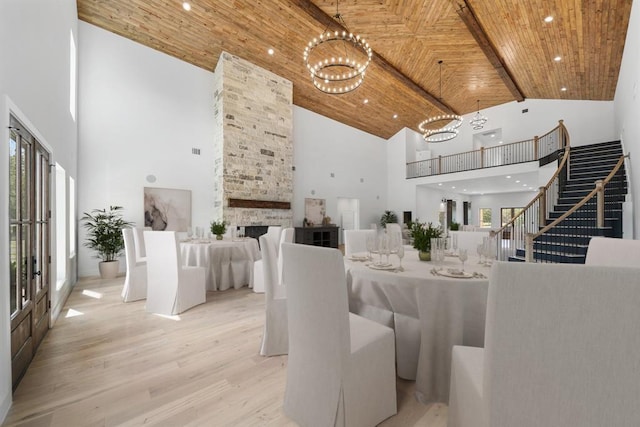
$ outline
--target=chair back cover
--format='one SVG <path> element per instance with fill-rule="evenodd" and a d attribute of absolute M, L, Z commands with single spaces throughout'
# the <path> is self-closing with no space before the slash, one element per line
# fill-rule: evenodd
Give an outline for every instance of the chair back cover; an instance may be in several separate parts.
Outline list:
<path fill-rule="evenodd" d="M 280 238 L 282 230 L 282 226 L 269 226 L 266 234 L 276 248 L 276 255 L 279 254 L 279 248 Z"/>
<path fill-rule="evenodd" d="M 610 266 L 621 266 L 636 267 L 640 266 L 640 240 L 623 239 L 600 237 L 592 237 L 589 243 L 586 256 L 585 264 L 589 265 Z"/>
<path fill-rule="evenodd" d="M 282 243 L 293 243 L 295 235 L 295 228 L 286 228 L 283 229 L 280 237 L 280 241 L 278 245 L 278 250 L 276 251 L 277 261 L 277 270 L 278 284 L 282 284 L 283 266 L 283 259 L 281 249 Z M 285 293 L 280 296 L 285 297 Z M 281 287 L 284 289 L 284 286 Z"/>
<path fill-rule="evenodd" d="M 125 257 L 127 272 L 131 269 L 135 268 L 136 262 L 136 255 L 134 239 L 134 233 L 133 229 L 129 228 L 122 228 L 123 239 L 125 248 Z"/>
<path fill-rule="evenodd" d="M 124 302 L 130 302 L 145 299 L 147 294 L 147 281 L 146 258 L 140 259 L 137 257 L 135 249 L 135 233 L 133 229 L 129 228 L 122 229 L 125 250 L 126 272 L 123 289 L 121 295 Z"/>
<path fill-rule="evenodd" d="M 288 354 L 288 328 L 286 290 L 284 286 L 278 282 L 276 248 L 267 236 L 265 235 L 259 237 L 262 255 L 262 267 L 264 283 L 265 301 L 265 324 L 260 354 L 264 356 L 270 356 Z"/>
<path fill-rule="evenodd" d="M 488 425 L 495 427 L 579 426 L 583 427 L 640 425 L 640 364 L 638 356 L 640 352 L 640 269 L 560 264 L 508 263 L 495 263 L 489 288 L 486 323 L 484 360 L 483 397 L 488 416 Z"/>
<path fill-rule="evenodd" d="M 372 229 L 366 229 L 364 230 L 344 230 L 345 256 L 349 257 L 350 256 L 355 253 L 367 252 L 367 238 L 369 237 L 376 238 L 376 230 Z"/>
<path fill-rule="evenodd" d="M 278 282 L 276 249 L 274 243 L 265 235 L 259 236 L 259 239 L 261 248 L 265 294 L 267 306 L 276 296 L 277 288 L 280 287 Z"/>
<path fill-rule="evenodd" d="M 343 257 L 340 251 L 336 249 L 297 244 L 283 243 L 282 248 L 284 259 L 284 285 L 287 290 L 289 337 L 289 347 L 287 385 L 287 392 L 285 396 L 285 405 L 297 406 L 296 402 L 305 397 L 297 396 L 290 390 L 314 389 L 313 407 L 308 407 L 308 417 L 317 421 L 318 426 L 332 426 L 336 418 L 335 408 L 339 407 L 342 374 L 350 351 L 350 329 L 345 271 Z"/>
<path fill-rule="evenodd" d="M 136 255 L 136 260 L 143 260 L 146 256 L 146 251 L 144 239 L 144 231 L 147 230 L 151 231 L 151 227 L 143 227 L 145 228 L 138 227 L 132 228 L 135 247 Z"/>

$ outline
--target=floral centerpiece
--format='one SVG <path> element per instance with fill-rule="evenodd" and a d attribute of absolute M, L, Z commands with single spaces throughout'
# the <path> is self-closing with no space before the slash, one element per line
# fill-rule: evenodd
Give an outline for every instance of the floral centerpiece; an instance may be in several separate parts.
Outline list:
<path fill-rule="evenodd" d="M 413 247 L 419 251 L 419 256 L 421 260 L 428 261 L 431 259 L 430 253 L 431 251 L 431 238 L 439 238 L 443 236 L 443 231 L 441 227 L 434 227 L 432 223 L 421 223 L 417 221 L 412 224 L 412 226 L 410 230 L 413 241 Z"/>
<path fill-rule="evenodd" d="M 223 220 L 219 221 L 212 221 L 210 224 L 210 230 L 212 234 L 216 235 L 216 239 L 218 240 L 222 240 L 223 236 L 226 232 L 227 228 L 226 222 Z"/>

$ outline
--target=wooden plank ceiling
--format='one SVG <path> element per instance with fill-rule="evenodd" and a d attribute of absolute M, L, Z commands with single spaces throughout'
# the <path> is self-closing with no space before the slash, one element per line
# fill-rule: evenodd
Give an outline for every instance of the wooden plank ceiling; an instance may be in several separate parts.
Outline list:
<path fill-rule="evenodd" d="M 339 95 L 324 94 L 312 85 L 301 55 L 308 41 L 327 29 L 335 29 L 336 0 L 190 0 L 191 11 L 184 11 L 181 0 L 77 0 L 78 16 L 82 20 L 210 71 L 214 70 L 221 51 L 226 51 L 293 81 L 295 104 L 372 134 L 388 139 L 405 126 L 417 131 L 417 125 L 428 116 L 449 112 L 464 114 L 476 111 L 478 99 L 481 109 L 526 98 L 594 100 L 612 100 L 615 93 L 632 0 L 341 0 L 338 7 L 348 29 L 366 38 L 375 53 L 362 86 L 351 93 Z M 549 23 L 543 22 L 546 15 L 555 18 Z M 276 49 L 273 56 L 267 54 L 268 48 Z"/>

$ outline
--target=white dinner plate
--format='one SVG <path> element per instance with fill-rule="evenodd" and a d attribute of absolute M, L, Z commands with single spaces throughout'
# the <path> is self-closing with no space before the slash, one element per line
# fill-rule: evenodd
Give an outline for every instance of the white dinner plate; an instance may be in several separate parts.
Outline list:
<path fill-rule="evenodd" d="M 395 268 L 392 264 L 383 264 L 371 263 L 373 264 L 369 264 L 368 267 L 377 270 L 395 270 L 396 266 Z"/>
<path fill-rule="evenodd" d="M 472 278 L 473 274 L 471 273 L 459 271 L 450 270 L 446 270 L 442 269 L 444 270 L 439 270 L 438 269 L 437 274 L 441 276 L 455 278 Z"/>

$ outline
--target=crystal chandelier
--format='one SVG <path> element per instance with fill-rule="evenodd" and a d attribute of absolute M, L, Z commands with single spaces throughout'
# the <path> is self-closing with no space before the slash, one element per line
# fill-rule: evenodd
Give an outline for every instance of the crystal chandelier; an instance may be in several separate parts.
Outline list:
<path fill-rule="evenodd" d="M 477 112 L 470 121 L 470 124 L 474 130 L 479 130 L 483 128 L 485 123 L 489 120 L 485 117 L 486 116 L 481 115 L 479 108 L 479 100 L 477 100 L 477 103 L 478 107 Z"/>
<path fill-rule="evenodd" d="M 453 139 L 458 135 L 458 129 L 462 123 L 463 119 L 461 116 L 454 114 L 447 114 L 428 118 L 418 125 L 419 130 L 423 133 L 423 137 L 426 142 L 441 142 Z M 438 63 L 440 66 L 440 101 L 442 98 L 442 65 L 443 61 L 439 59 Z M 435 123 L 441 127 L 429 128 L 429 125 L 433 125 Z"/>
<path fill-rule="evenodd" d="M 365 72 L 372 59 L 372 51 L 365 39 L 346 30 L 329 32 L 327 28 L 320 35 L 309 42 L 303 53 L 304 61 L 315 87 L 328 94 L 343 94 L 353 91 L 363 83 Z M 338 9 L 338 2 L 336 2 L 336 13 L 333 17 L 342 28 L 347 28 L 343 18 Z"/>

